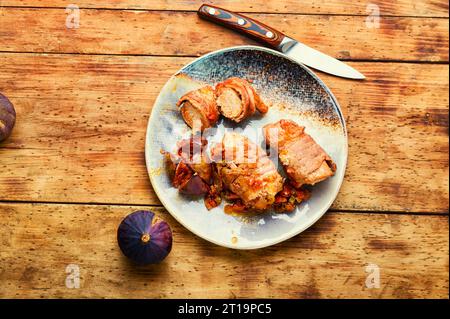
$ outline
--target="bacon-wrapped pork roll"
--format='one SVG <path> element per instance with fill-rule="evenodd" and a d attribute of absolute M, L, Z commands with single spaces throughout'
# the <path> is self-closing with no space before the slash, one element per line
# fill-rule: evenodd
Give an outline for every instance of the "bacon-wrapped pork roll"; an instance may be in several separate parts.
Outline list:
<path fill-rule="evenodd" d="M 257 109 L 260 113 L 265 113 L 268 111 L 268 107 L 263 102 L 253 87 L 246 80 L 235 77 L 232 77 L 216 85 L 216 100 L 220 113 L 225 117 L 233 121 L 238 123 L 254 114 Z"/>
<path fill-rule="evenodd" d="M 183 118 L 187 125 L 188 125 L 195 131 L 201 131 L 214 125 L 219 120 L 219 113 L 215 98 L 214 89 L 210 86 L 206 86 L 199 89 L 189 92 L 180 98 L 176 105 L 181 108 L 180 109 Z"/>
<path fill-rule="evenodd" d="M 263 129 L 266 142 L 271 148 L 278 147 L 278 156 L 285 169 L 286 173 L 294 186 L 298 188 L 305 184 L 313 185 L 326 179 L 334 175 L 336 169 L 336 165 L 327 153 L 314 141 L 312 137 L 304 132 L 304 127 L 290 120 L 281 120 L 275 123 L 266 125 Z"/>
<path fill-rule="evenodd" d="M 211 151 L 211 155 L 216 165 L 219 176 L 223 183 L 224 188 L 233 193 L 241 200 L 240 205 L 243 211 L 246 209 L 263 210 L 267 209 L 274 203 L 276 194 L 282 190 L 283 184 L 282 178 L 274 164 L 263 150 L 247 138 L 237 133 L 226 133 L 223 138 L 222 143 L 215 145 Z"/>

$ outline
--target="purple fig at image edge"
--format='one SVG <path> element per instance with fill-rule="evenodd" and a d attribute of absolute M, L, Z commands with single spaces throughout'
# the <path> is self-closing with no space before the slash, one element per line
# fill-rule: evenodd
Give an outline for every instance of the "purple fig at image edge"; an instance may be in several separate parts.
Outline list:
<path fill-rule="evenodd" d="M 7 97 L 0 93 L 0 142 L 6 140 L 11 134 L 15 124 L 16 118 L 16 113 L 13 105 Z"/>

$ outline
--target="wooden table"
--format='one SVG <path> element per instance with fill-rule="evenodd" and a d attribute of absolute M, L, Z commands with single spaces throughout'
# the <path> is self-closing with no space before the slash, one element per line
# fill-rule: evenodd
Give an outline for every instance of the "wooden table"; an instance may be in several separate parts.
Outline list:
<path fill-rule="evenodd" d="M 147 120 L 159 91 L 170 75 L 197 56 L 216 49 L 241 44 L 255 44 L 251 40 L 199 19 L 195 12 L 200 5 L 199 1 L 167 0 L 0 0 L 0 89 L 16 106 L 18 120 L 12 137 L 0 145 L 0 298 L 64 298 L 81 297 L 146 298 L 233 297 L 338 298 L 448 298 L 449 271 L 449 160 L 448 119 L 449 101 L 448 0 L 421 1 L 393 0 L 356 1 L 289 0 L 285 1 L 265 0 L 215 0 L 214 4 L 248 14 L 326 53 L 346 61 L 368 77 L 363 83 L 319 74 L 339 100 L 347 121 L 349 136 L 349 162 L 344 184 L 333 207 L 319 222 L 299 236 L 270 248 L 253 251 L 237 251 L 218 247 L 195 236 L 180 225 L 162 208 L 149 183 L 144 158 L 144 142 Z M 116 242 L 116 229 L 122 218 L 136 209 L 156 210 L 174 228 L 173 252 L 161 265 L 136 268 L 121 255 Z M 67 28 L 66 5 L 73 2 L 81 8 L 79 28 Z M 70 264 L 79 266 L 81 280 L 79 289 L 66 284 Z M 371 264 L 379 266 L 380 288 L 366 286 L 366 278 L 376 271 L 365 268 Z M 366 16 L 378 8 L 381 15 L 379 22 Z"/>

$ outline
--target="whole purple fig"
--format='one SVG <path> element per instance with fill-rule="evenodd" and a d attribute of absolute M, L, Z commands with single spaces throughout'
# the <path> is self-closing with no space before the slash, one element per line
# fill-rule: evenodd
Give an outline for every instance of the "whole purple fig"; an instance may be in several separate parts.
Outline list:
<path fill-rule="evenodd" d="M 12 131 L 15 124 L 16 117 L 16 113 L 13 105 L 6 96 L 0 93 L 0 143 L 10 136 Z"/>
<path fill-rule="evenodd" d="M 136 211 L 123 219 L 118 229 L 117 237 L 119 246 L 124 255 L 139 264 L 153 264 L 161 262 L 170 253 L 172 246 L 172 233 L 169 225 L 164 221 L 156 217 L 154 213 L 150 211 Z"/>

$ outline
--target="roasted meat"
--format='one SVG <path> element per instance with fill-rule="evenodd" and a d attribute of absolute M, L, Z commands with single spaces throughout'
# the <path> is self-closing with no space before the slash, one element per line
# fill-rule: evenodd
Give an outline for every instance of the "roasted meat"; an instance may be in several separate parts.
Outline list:
<path fill-rule="evenodd" d="M 233 121 L 238 123 L 254 114 L 257 109 L 260 113 L 265 113 L 268 111 L 268 107 L 263 102 L 253 87 L 246 80 L 235 77 L 232 77 L 218 84 L 217 84 L 215 92 L 216 96 L 216 100 L 220 113 L 225 117 Z"/>
<path fill-rule="evenodd" d="M 217 168 L 218 174 L 226 190 L 233 193 L 241 200 L 241 204 L 249 209 L 258 210 L 263 210 L 267 209 L 274 203 L 276 194 L 283 189 L 283 181 L 274 164 L 263 150 L 247 138 L 237 133 L 226 133 L 223 138 L 222 143 L 215 145 L 210 152 Z"/>
<path fill-rule="evenodd" d="M 266 113 L 269 109 L 263 102 L 255 90 L 248 81 L 236 77 L 232 77 L 218 84 L 214 90 L 211 86 L 205 86 L 199 89 L 191 91 L 181 97 L 177 103 L 183 118 L 187 125 L 191 127 L 194 132 L 202 131 L 207 128 L 211 127 L 218 121 L 220 113 L 225 117 L 233 121 L 238 123 L 254 114 L 257 110 L 262 113 Z"/>
<path fill-rule="evenodd" d="M 191 127 L 195 132 L 202 131 L 206 128 L 212 127 L 219 119 L 219 114 L 217 105 L 215 99 L 214 89 L 210 86 L 206 86 L 199 89 L 189 92 L 180 98 L 177 105 L 180 109 L 183 118 L 187 125 Z"/>
<path fill-rule="evenodd" d="M 277 147 L 279 158 L 285 169 L 286 173 L 294 186 L 298 188 L 305 184 L 313 185 L 326 179 L 334 175 L 336 169 L 336 165 L 327 153 L 314 141 L 312 137 L 304 132 L 304 127 L 290 120 L 281 120 L 275 123 L 266 125 L 263 129 L 266 142 L 269 147 L 273 148 Z"/>

